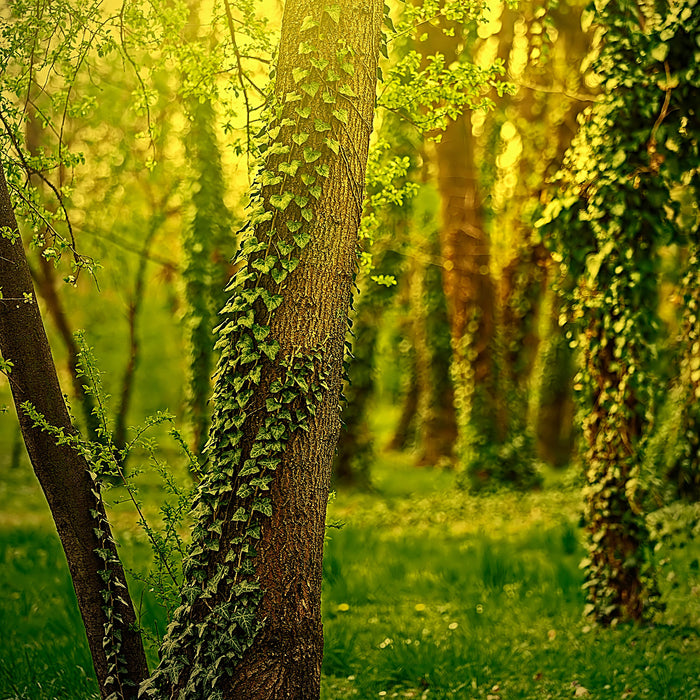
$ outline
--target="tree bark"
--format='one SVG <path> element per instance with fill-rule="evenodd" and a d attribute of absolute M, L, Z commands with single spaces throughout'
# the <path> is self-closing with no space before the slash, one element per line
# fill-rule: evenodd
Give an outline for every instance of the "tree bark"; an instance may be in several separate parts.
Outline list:
<path fill-rule="evenodd" d="M 5 361 L 13 363 L 8 375 L 22 433 L 32 465 L 46 497 L 65 552 L 86 631 L 102 698 L 116 692 L 118 698 L 135 698 L 138 685 L 147 674 L 146 660 L 139 632 L 135 629 L 136 615 L 126 590 L 126 579 L 105 519 L 99 490 L 89 473 L 89 465 L 82 456 L 66 444 L 58 445 L 55 437 L 34 426 L 22 403 L 29 402 L 53 426 L 63 429 L 66 434 L 75 434 L 64 401 L 35 295 L 27 262 L 12 207 L 4 174 L 0 167 L 0 229 L 7 233 L 0 235 L 0 351 Z M 102 643 L 120 636 L 121 644 Z M 113 626 L 110 637 L 106 628 L 109 623 Z"/>
<path fill-rule="evenodd" d="M 340 427 L 340 398 L 344 345 L 357 256 L 357 234 L 373 113 L 383 5 L 382 0 L 345 0 L 338 14 L 310 0 L 290 0 L 285 7 L 276 81 L 276 127 L 271 127 L 261 184 L 251 231 L 243 249 L 248 260 L 232 283 L 233 296 L 225 309 L 209 445 L 210 466 L 199 486 L 193 548 L 186 566 L 182 605 L 175 613 L 161 651 L 161 664 L 143 691 L 154 698 L 245 700 L 318 699 L 323 641 L 320 610 L 323 541 L 331 465 Z M 323 183 L 317 197 L 308 188 L 320 178 Z M 341 100 L 339 90 L 341 85 L 351 97 Z M 327 70 L 343 76 L 330 81 Z M 336 94 L 334 104 L 322 99 Z M 314 180 L 301 184 L 301 174 Z"/>

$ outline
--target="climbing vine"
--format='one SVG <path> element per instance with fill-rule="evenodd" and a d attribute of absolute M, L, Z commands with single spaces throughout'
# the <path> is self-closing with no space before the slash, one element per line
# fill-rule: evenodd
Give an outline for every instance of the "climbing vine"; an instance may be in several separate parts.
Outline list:
<path fill-rule="evenodd" d="M 679 225 L 677 187 L 697 187 L 700 72 L 698 66 L 700 19 L 695 0 L 671 3 L 663 16 L 628 0 L 616 2 L 596 2 L 593 18 L 604 40 L 594 66 L 605 89 L 604 97 L 584 114 L 582 126 L 560 174 L 560 191 L 546 207 L 538 224 L 545 231 L 564 270 L 577 281 L 568 299 L 569 334 L 578 344 L 583 363 L 577 381 L 584 441 L 586 520 L 589 553 L 584 563 L 588 601 L 586 612 L 603 625 L 652 617 L 660 606 L 650 556 L 650 539 L 641 506 L 643 492 L 640 465 L 658 396 L 652 370 L 657 342 L 657 271 L 659 247 L 669 243 L 685 243 L 697 230 L 686 231 Z"/>
<path fill-rule="evenodd" d="M 291 72 L 292 85 L 278 85 L 276 95 L 270 99 L 267 123 L 257 136 L 260 161 L 251 199 L 249 220 L 237 260 L 238 270 L 226 290 L 232 295 L 222 311 L 224 321 L 218 329 L 219 358 L 215 381 L 212 425 L 206 451 L 210 461 L 196 498 L 192 546 L 185 566 L 181 605 L 175 612 L 161 650 L 161 664 L 144 687 L 148 697 L 159 697 L 166 687 L 181 687 L 180 697 L 221 697 L 223 679 L 249 647 L 264 624 L 256 613 L 262 594 L 256 566 L 263 522 L 272 515 L 271 484 L 290 443 L 301 431 L 308 431 L 319 402 L 329 387 L 325 342 L 308 347 L 283 347 L 271 334 L 273 319 L 284 302 L 285 282 L 298 266 L 304 250 L 310 244 L 315 205 L 331 172 L 356 155 L 340 148 L 357 96 L 351 82 L 357 67 L 355 51 L 338 33 L 340 6 L 327 4 L 318 15 L 304 17 L 299 30 L 298 60 Z"/>

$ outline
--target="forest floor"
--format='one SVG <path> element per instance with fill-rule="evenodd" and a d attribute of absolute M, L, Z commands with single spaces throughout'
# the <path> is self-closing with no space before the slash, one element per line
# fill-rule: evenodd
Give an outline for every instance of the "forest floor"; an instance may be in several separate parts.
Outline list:
<path fill-rule="evenodd" d="M 397 698 L 492 700 L 587 697 L 593 699 L 700 700 L 700 543 L 691 540 L 663 555 L 660 579 L 668 609 L 653 626 L 594 629 L 582 618 L 580 496 L 577 488 L 558 485 L 531 494 L 502 493 L 473 497 L 453 488 L 454 475 L 448 471 L 413 468 L 410 456 L 391 453 L 383 455 L 373 474 L 373 492 L 340 491 L 329 507 L 329 528 L 324 565 L 323 609 L 325 633 L 322 700 Z M 39 488 L 25 467 L 0 474 L 0 699 L 82 700 L 97 697 L 84 635 L 63 557 Z M 144 565 L 147 547 L 127 516 L 117 513 L 117 527 L 124 554 L 135 570 Z M 135 583 L 137 606 L 155 637 L 163 629 L 164 615 L 145 590 Z"/>

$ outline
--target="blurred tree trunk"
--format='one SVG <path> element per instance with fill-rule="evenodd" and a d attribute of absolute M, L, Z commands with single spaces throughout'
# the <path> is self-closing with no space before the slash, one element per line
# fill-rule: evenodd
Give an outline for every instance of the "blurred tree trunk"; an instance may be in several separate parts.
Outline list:
<path fill-rule="evenodd" d="M 64 401 L 34 292 L 29 269 L 11 204 L 4 173 L 0 167 L 0 225 L 4 233 L 0 237 L 0 283 L 2 290 L 0 309 L 0 349 L 4 362 L 11 365 L 8 375 L 23 437 L 35 472 L 48 502 L 67 559 L 85 628 L 102 697 L 115 693 L 120 698 L 136 698 L 139 683 L 147 674 L 146 661 L 134 610 L 127 592 L 125 576 L 106 520 L 98 486 L 89 473 L 89 465 L 79 453 L 66 444 L 58 445 L 55 437 L 34 426 L 24 402 L 30 403 L 51 425 L 75 435 Z"/>
<path fill-rule="evenodd" d="M 490 270 L 490 244 L 484 228 L 478 181 L 478 173 L 474 163 L 474 143 L 468 118 L 464 115 L 449 124 L 436 148 L 439 190 L 441 195 L 443 220 L 440 237 L 443 260 L 443 282 L 451 330 L 453 358 L 452 367 L 459 436 L 458 457 L 469 461 L 469 453 L 487 444 L 500 442 L 504 431 L 504 417 L 498 403 L 495 340 L 495 292 Z"/>
<path fill-rule="evenodd" d="M 72 329 L 58 290 L 54 263 L 46 258 L 40 250 L 38 258 L 38 267 L 30 265 L 30 269 L 37 291 L 46 305 L 46 310 L 57 330 L 65 346 L 67 354 L 66 363 L 74 398 L 80 402 L 87 437 L 94 441 L 98 439 L 99 420 L 94 412 L 95 405 L 92 396 L 85 391 L 83 381 L 79 375 L 79 352 Z M 34 109 L 29 109 L 25 131 L 26 146 L 32 155 L 39 153 L 41 146 L 41 133 L 39 121 Z M 34 176 L 34 185 L 41 187 L 41 181 Z M 51 247 L 51 243 L 46 241 L 45 247 Z M 61 166 L 58 173 L 64 172 Z"/>

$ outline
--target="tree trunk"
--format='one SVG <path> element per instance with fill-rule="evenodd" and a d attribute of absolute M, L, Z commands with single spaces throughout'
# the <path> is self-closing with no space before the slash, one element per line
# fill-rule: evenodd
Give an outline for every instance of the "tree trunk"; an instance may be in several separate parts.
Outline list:
<path fill-rule="evenodd" d="M 138 685 L 147 674 L 146 661 L 139 632 L 135 629 L 136 617 L 126 589 L 126 581 L 105 516 L 99 490 L 89 473 L 89 466 L 83 457 L 66 444 L 58 445 L 55 437 L 35 427 L 23 404 L 28 401 L 49 423 L 71 435 L 75 433 L 66 408 L 40 314 L 4 175 L 0 167 L 0 228 L 4 233 L 0 238 L 0 282 L 2 290 L 0 305 L 0 350 L 5 362 L 12 363 L 9 380 L 24 440 L 34 469 L 49 504 L 67 559 L 87 635 L 102 697 L 115 693 L 117 698 L 135 698 Z"/>
<path fill-rule="evenodd" d="M 174 615 L 161 650 L 161 664 L 143 691 L 154 698 L 245 700 L 318 699 L 323 641 L 320 611 L 323 540 L 331 466 L 340 426 L 339 404 L 344 346 L 357 252 L 357 234 L 374 103 L 383 3 L 379 0 L 346 1 L 324 9 L 310 0 L 290 0 L 285 6 L 275 97 L 259 191 L 253 196 L 252 224 L 242 250 L 247 260 L 230 285 L 233 296 L 225 308 L 208 451 L 210 469 L 199 484 L 192 551 L 186 565 L 182 603 Z"/>

